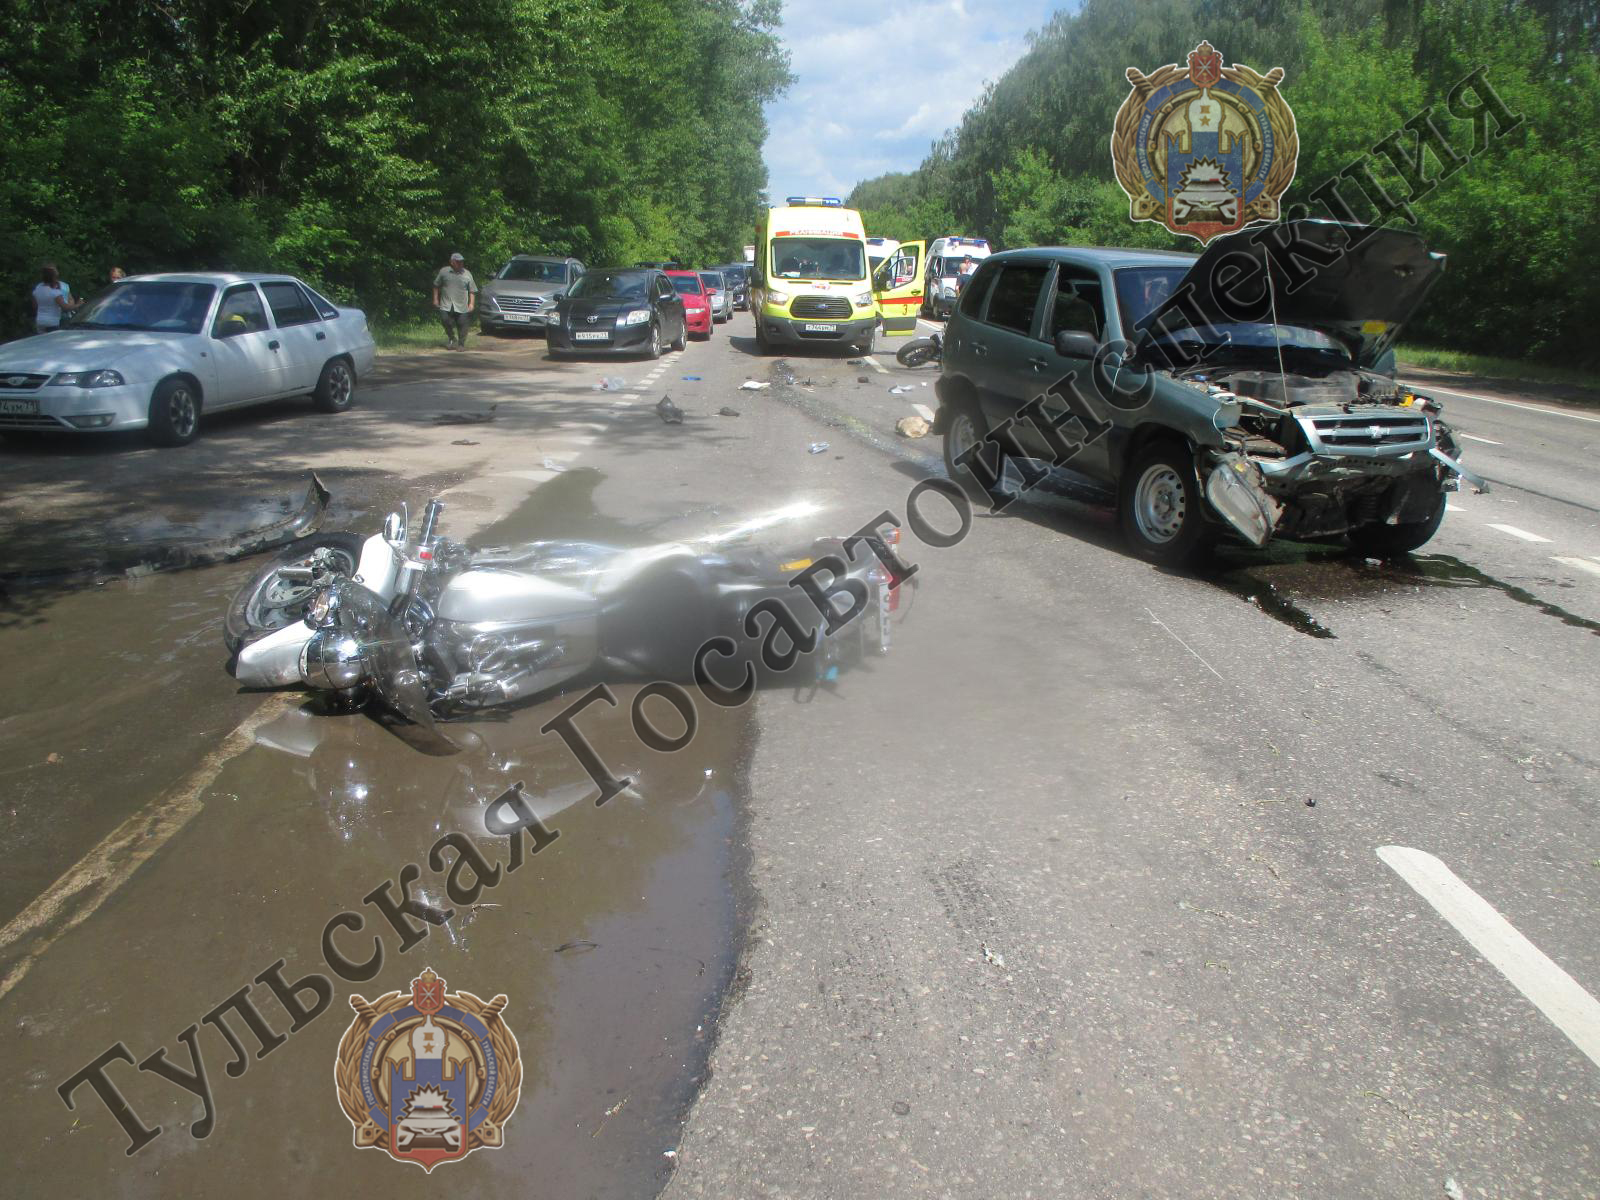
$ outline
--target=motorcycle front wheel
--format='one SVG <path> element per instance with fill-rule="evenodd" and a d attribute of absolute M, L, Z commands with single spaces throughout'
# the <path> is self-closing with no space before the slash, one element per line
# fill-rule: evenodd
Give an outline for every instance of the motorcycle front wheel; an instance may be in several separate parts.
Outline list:
<path fill-rule="evenodd" d="M 246 645 L 303 617 L 306 606 L 318 590 L 337 576 L 352 577 L 357 571 L 364 540 L 359 534 L 342 532 L 322 534 L 297 540 L 260 567 L 235 594 L 225 616 L 223 636 L 227 650 L 234 655 Z M 295 572 L 293 577 L 285 577 L 285 571 Z"/>
<path fill-rule="evenodd" d="M 938 353 L 937 347 L 931 338 L 918 338 L 902 346 L 896 356 L 900 363 L 908 367 L 917 367 L 935 359 Z"/>

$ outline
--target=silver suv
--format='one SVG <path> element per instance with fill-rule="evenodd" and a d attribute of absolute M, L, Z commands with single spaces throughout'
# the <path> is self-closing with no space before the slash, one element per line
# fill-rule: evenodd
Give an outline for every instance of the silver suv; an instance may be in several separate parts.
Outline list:
<path fill-rule="evenodd" d="M 481 287 L 478 308 L 482 331 L 498 333 L 513 329 L 543 329 L 546 323 L 546 311 L 553 300 L 565 294 L 584 273 L 584 264 L 573 258 L 538 255 L 517 255 L 504 264 L 492 279 Z"/>

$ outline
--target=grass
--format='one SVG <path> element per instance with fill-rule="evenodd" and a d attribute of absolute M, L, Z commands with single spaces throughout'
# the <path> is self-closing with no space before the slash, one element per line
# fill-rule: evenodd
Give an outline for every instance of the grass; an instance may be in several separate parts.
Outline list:
<path fill-rule="evenodd" d="M 444 332 L 440 320 L 434 317 L 416 318 L 370 323 L 375 343 L 379 351 L 434 349 L 442 347 L 444 342 Z"/>
<path fill-rule="evenodd" d="M 1600 374 L 1579 368 L 1545 364 L 1414 345 L 1397 347 L 1397 356 L 1401 364 L 1489 378 L 1538 383 L 1575 386 L 1600 392 Z"/>

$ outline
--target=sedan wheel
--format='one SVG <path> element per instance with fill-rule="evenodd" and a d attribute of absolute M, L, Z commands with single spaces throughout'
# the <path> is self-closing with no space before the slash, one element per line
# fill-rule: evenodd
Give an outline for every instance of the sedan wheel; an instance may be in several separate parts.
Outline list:
<path fill-rule="evenodd" d="M 151 439 L 158 445 L 172 447 L 184 445 L 194 440 L 198 433 L 201 403 L 198 393 L 190 383 L 181 379 L 168 379 L 157 385 L 150 404 L 148 433 Z"/>
<path fill-rule="evenodd" d="M 648 353 L 649 359 L 659 359 L 662 355 L 663 350 L 659 325 L 653 322 L 650 331 L 650 339 Z"/>
<path fill-rule="evenodd" d="M 329 361 L 323 368 L 314 396 L 314 403 L 320 411 L 332 413 L 343 411 L 351 406 L 355 383 L 354 374 L 348 362 L 341 358 Z"/>

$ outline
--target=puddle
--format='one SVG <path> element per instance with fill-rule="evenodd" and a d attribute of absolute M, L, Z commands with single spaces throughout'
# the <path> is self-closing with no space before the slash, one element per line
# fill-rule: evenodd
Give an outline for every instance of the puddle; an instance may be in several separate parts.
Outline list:
<path fill-rule="evenodd" d="M 1260 611 L 1299 632 L 1318 639 L 1334 639 L 1336 635 L 1307 611 L 1284 594 L 1276 584 L 1255 579 L 1247 571 L 1221 573 L 1208 577 L 1211 582 L 1250 603 Z"/>

